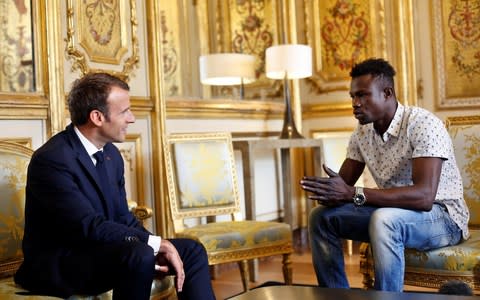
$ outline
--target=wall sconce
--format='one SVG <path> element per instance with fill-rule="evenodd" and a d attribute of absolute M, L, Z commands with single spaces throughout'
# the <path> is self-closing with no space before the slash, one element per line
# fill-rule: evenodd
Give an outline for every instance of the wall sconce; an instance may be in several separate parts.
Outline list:
<path fill-rule="evenodd" d="M 308 77 L 312 75 L 312 50 L 310 46 L 297 44 L 289 44 L 285 45 L 279 45 L 270 47 L 266 49 L 266 77 L 273 79 L 284 79 L 284 87 L 285 107 L 283 127 L 280 137 L 281 139 L 302 138 L 304 137 L 297 131 L 292 113 L 290 102 L 290 94 L 288 80 L 291 79 L 298 79 Z"/>
<path fill-rule="evenodd" d="M 255 69 L 255 56 L 246 54 L 234 53 L 219 53 L 215 54 L 212 54 L 200 56 L 199 61 L 201 83 L 207 85 L 240 85 L 240 99 L 244 99 L 244 84 L 252 83 L 256 80 Z"/>

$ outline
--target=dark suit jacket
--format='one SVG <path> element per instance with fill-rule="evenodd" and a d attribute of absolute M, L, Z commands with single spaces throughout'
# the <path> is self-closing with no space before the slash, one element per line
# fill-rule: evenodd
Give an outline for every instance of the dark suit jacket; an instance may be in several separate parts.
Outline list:
<path fill-rule="evenodd" d="M 110 180 L 112 199 L 104 199 L 95 166 L 76 134 L 71 124 L 66 129 L 53 137 L 35 152 L 28 167 L 25 214 L 25 229 L 23 243 L 24 261 L 15 277 L 16 282 L 27 288 L 42 284 L 57 286 L 64 285 L 62 272 L 66 272 L 59 261 L 67 259 L 72 250 L 96 244 L 121 242 L 131 240 L 138 240 L 147 243 L 149 234 L 128 209 L 124 184 L 124 167 L 123 160 L 117 148 L 110 143 L 104 146 L 105 162 Z"/>

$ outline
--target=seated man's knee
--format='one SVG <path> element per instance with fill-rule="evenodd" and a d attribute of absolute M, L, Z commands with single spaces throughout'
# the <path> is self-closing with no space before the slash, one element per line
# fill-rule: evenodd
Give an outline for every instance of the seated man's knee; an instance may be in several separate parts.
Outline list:
<path fill-rule="evenodd" d="M 371 216 L 369 224 L 369 233 L 371 238 L 380 234 L 385 233 L 387 229 L 391 229 L 394 227 L 395 217 L 397 209 L 393 208 L 379 208 L 374 211 Z"/>
<path fill-rule="evenodd" d="M 322 206 L 318 206 L 314 208 L 313 208 L 310 213 L 309 216 L 309 225 L 312 227 L 320 223 L 324 215 L 325 209 L 328 207 Z"/>
<path fill-rule="evenodd" d="M 154 270 L 155 260 L 155 256 L 151 247 L 144 243 L 138 242 L 133 243 L 128 243 L 125 248 L 124 256 L 125 258 L 124 262 L 126 267 L 131 271 L 134 272 L 142 270 Z"/>

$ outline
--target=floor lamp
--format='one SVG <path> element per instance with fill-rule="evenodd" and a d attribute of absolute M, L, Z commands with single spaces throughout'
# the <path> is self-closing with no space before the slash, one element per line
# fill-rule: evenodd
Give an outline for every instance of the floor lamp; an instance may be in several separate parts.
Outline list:
<path fill-rule="evenodd" d="M 246 54 L 234 53 L 215 53 L 217 54 L 212 54 L 200 56 L 199 60 L 200 72 L 200 79 L 202 84 L 209 85 L 227 86 L 230 85 L 240 85 L 240 99 L 244 99 L 244 84 L 252 83 L 256 80 L 255 69 L 255 56 Z"/>
<path fill-rule="evenodd" d="M 284 115 L 283 128 L 280 137 L 281 139 L 304 138 L 297 130 L 292 113 L 288 80 L 291 79 L 298 79 L 308 77 L 312 75 L 312 50 L 310 46 L 297 44 L 287 44 L 285 45 L 279 45 L 270 47 L 266 49 L 266 77 L 273 79 L 284 79 L 284 85 L 285 109 Z"/>

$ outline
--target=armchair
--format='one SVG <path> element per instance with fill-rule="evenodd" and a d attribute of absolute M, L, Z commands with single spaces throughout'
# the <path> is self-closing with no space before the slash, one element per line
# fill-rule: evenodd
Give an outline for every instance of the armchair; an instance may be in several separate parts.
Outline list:
<path fill-rule="evenodd" d="M 175 236 L 193 239 L 203 244 L 207 252 L 210 265 L 232 262 L 237 262 L 240 268 L 244 290 L 248 290 L 249 275 L 247 260 L 275 255 L 283 255 L 283 273 L 286 284 L 292 284 L 292 270 L 290 257 L 293 252 L 291 227 L 284 223 L 246 220 L 242 220 L 240 208 L 240 200 L 237 187 L 237 181 L 231 137 L 229 133 L 205 133 L 203 134 L 172 134 L 166 138 L 165 147 L 166 170 L 169 195 L 169 202 Z M 219 221 L 209 223 L 198 221 L 216 215 Z"/>
<path fill-rule="evenodd" d="M 471 235 L 469 239 L 457 245 L 424 252 L 411 249 L 406 249 L 404 253 L 405 257 L 405 284 L 409 285 L 433 288 L 439 288 L 444 282 L 455 279 L 464 281 L 470 285 L 476 293 L 480 292 L 480 150 L 480 116 L 470 116 L 466 117 L 455 117 L 447 118 L 446 125 L 451 136 L 454 147 L 456 160 L 461 173 L 464 187 L 464 197 L 470 212 L 469 228 Z M 363 283 L 365 288 L 372 288 L 374 279 L 373 262 L 368 242 L 360 245 L 360 271 L 363 275 Z"/>
<path fill-rule="evenodd" d="M 18 297 L 17 294 L 24 294 L 29 292 L 22 289 L 15 284 L 13 280 L 13 276 L 23 260 L 22 244 L 24 225 L 25 187 L 26 183 L 27 169 L 33 150 L 20 144 L 4 141 L 0 141 L 0 299 L 12 299 Z M 166 277 L 160 280 L 155 280 L 152 286 L 151 299 L 176 299 L 175 287 L 171 277 Z M 143 220 L 151 216 L 151 209 L 137 206 L 135 202 L 130 202 L 129 207 L 138 219 Z M 68 300 L 99 299 L 106 300 L 111 299 L 111 293 L 109 292 L 95 296 L 73 296 Z M 21 299 L 60 299 L 55 297 L 32 295 L 24 295 Z"/>

